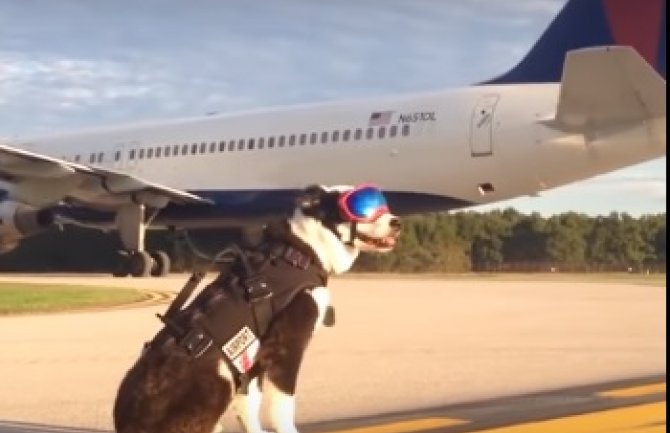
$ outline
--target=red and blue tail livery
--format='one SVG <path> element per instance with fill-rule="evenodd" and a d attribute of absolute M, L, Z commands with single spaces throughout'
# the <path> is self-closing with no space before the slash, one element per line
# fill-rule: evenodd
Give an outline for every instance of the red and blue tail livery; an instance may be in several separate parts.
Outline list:
<path fill-rule="evenodd" d="M 576 49 L 599 46 L 632 46 L 664 79 L 666 75 L 666 0 L 569 0 L 562 10 L 526 56 L 516 66 L 506 73 L 485 83 L 488 84 L 539 83 L 560 82 L 566 53 Z"/>

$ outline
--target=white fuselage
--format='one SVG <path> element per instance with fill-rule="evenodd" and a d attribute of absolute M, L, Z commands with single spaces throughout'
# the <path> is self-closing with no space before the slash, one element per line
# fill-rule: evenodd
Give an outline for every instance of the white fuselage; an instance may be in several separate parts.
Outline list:
<path fill-rule="evenodd" d="M 257 190 L 266 191 L 300 189 L 309 184 L 344 184 L 375 183 L 387 191 L 445 197 L 459 201 L 457 207 L 485 203 L 526 195 L 660 156 L 665 155 L 665 118 L 647 119 L 594 127 L 574 134 L 554 129 L 542 122 L 554 116 L 559 95 L 559 84 L 481 86 L 372 100 L 317 104 L 117 127 L 24 140 L 14 145 L 63 159 L 125 171 L 151 181 L 187 191 L 214 192 Z"/>

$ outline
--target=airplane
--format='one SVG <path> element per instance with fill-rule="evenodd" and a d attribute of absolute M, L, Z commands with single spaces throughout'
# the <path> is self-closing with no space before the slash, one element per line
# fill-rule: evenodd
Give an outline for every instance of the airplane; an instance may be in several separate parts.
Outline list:
<path fill-rule="evenodd" d="M 5 252 L 15 248 L 21 240 L 57 224 L 73 224 L 107 230 L 118 230 L 125 254 L 120 257 L 121 275 L 160 276 L 170 272 L 170 258 L 164 251 L 145 251 L 144 238 L 147 227 L 180 230 L 208 227 L 244 226 L 291 213 L 297 193 L 308 184 L 377 184 L 385 190 L 391 209 L 399 215 L 456 209 L 528 195 L 666 155 L 665 0 L 569 0 L 525 57 L 509 71 L 493 79 L 467 87 L 365 100 L 323 103 L 100 128 L 0 143 L 0 245 Z"/>

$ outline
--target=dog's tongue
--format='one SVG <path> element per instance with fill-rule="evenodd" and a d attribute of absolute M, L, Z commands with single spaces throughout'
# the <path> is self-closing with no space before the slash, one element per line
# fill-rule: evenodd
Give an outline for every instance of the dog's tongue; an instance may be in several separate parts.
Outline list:
<path fill-rule="evenodd" d="M 384 237 L 383 242 L 384 244 L 391 247 L 395 246 L 396 242 L 396 238 L 392 236 L 390 236 L 385 238 Z"/>

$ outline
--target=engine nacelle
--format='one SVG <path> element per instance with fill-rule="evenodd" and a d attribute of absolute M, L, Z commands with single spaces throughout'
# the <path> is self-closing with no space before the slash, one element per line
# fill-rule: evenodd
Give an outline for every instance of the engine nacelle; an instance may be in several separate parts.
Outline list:
<path fill-rule="evenodd" d="M 0 204 L 0 253 L 6 253 L 17 247 L 21 239 L 41 232 L 47 229 L 53 225 L 55 218 L 53 213 L 47 209 L 38 209 L 12 201 L 2 201 Z"/>

